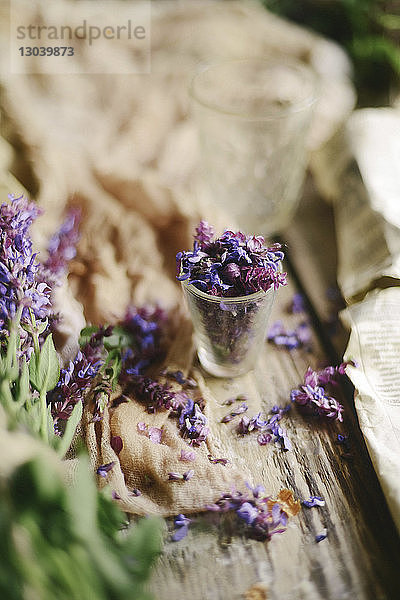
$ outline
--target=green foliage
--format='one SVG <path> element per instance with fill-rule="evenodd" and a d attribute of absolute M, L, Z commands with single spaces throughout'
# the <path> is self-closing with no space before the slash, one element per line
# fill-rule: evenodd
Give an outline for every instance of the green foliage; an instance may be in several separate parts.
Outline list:
<path fill-rule="evenodd" d="M 29 377 L 32 385 L 38 392 L 47 392 L 52 390 L 57 384 L 60 374 L 60 369 L 58 357 L 52 338 L 52 333 L 46 337 L 40 352 L 34 352 L 29 362 Z"/>
<path fill-rule="evenodd" d="M 145 588 L 154 561 L 160 552 L 162 521 L 154 518 L 144 519 L 122 534 L 124 515 L 106 493 L 97 491 L 86 454 L 79 458 L 74 485 L 67 486 L 61 476 L 60 463 L 48 448 L 49 461 L 40 454 L 14 469 L 12 473 L 2 477 L 0 468 L 0 597 L 9 600 L 29 600 L 33 598 L 44 600 L 152 600 Z M 11 431 L 19 429 L 15 444 L 21 443 L 21 435 L 32 443 L 32 436 L 40 439 L 56 450 L 59 457 L 63 457 L 68 450 L 82 415 L 82 402 L 77 402 L 61 437 L 55 435 L 51 409 L 47 405 L 46 396 L 58 383 L 60 372 L 58 356 L 50 334 L 40 348 L 37 324 L 33 321 L 29 329 L 34 341 L 34 351 L 29 361 L 20 356 L 20 342 L 18 332 L 21 310 L 10 327 L 9 335 L 0 354 L 0 418 L 3 408 L 7 418 L 7 428 Z M 101 370 L 103 377 L 99 384 L 99 395 L 104 394 L 104 403 L 108 400 L 107 391 L 116 385 L 121 367 L 121 352 L 131 340 L 125 332 L 116 328 L 107 339 L 107 355 Z M 84 344 L 97 328 L 86 328 L 80 336 Z M 10 457 L 17 453 L 11 432 L 9 452 Z M 2 455 L 3 464 L 7 466 L 7 456 Z"/>
<path fill-rule="evenodd" d="M 41 600 L 126 600 L 150 600 L 144 584 L 161 547 L 161 521 L 155 518 L 143 519 L 122 536 L 120 531 L 123 515 L 111 500 L 97 490 L 89 472 L 88 458 L 80 458 L 76 482 L 73 486 L 66 486 L 52 462 L 36 457 L 20 466 L 6 479 L 0 479 L 0 597 L 10 600 L 24 600 L 35 597 Z"/>
<path fill-rule="evenodd" d="M 262 0 L 263 4 L 271 10 L 337 41 L 347 50 L 354 64 L 354 79 L 359 92 L 369 95 L 373 93 L 383 95 L 388 94 L 390 86 L 397 83 L 400 75 L 400 15 L 394 13 L 396 3 L 385 0 L 317 0 Z"/>
<path fill-rule="evenodd" d="M 59 359 L 52 338 L 51 334 L 47 336 L 41 348 L 36 338 L 35 349 L 28 363 L 23 356 L 18 360 L 19 349 L 18 322 L 19 316 L 15 321 L 10 324 L 10 334 L 5 344 L 5 348 L 0 356 L 0 403 L 6 411 L 10 428 L 23 427 L 35 436 L 39 436 L 57 450 L 62 458 L 69 448 L 82 414 L 82 406 L 79 402 L 69 419 L 62 439 L 54 434 L 54 424 L 50 409 L 47 405 L 46 394 L 57 385 L 60 374 Z M 39 398 L 33 391 L 39 392 Z"/>

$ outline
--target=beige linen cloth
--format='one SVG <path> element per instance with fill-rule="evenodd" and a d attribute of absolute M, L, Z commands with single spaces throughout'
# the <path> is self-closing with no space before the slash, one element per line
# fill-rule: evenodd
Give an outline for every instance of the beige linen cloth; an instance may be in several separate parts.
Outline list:
<path fill-rule="evenodd" d="M 84 323 L 111 323 L 121 318 L 129 304 L 158 303 L 180 314 L 181 293 L 174 279 L 176 251 L 190 247 L 193 226 L 203 216 L 222 229 L 229 224 L 229 217 L 198 203 L 195 178 L 198 152 L 195 127 L 189 115 L 187 85 L 196 67 L 207 61 L 248 56 L 294 56 L 313 66 L 320 77 L 321 96 L 309 145 L 314 153 L 329 139 L 354 106 L 354 91 L 348 80 L 349 65 L 343 53 L 334 44 L 275 17 L 254 2 L 162 2 L 152 2 L 151 75 L 18 75 L 8 73 L 8 2 L 0 2 L 2 114 L 2 134 L 14 148 L 14 160 L 5 152 L 7 164 L 1 164 L 2 190 L 10 186 L 12 172 L 45 210 L 35 229 L 36 244 L 44 251 L 49 237 L 58 228 L 67 207 L 78 205 L 82 211 L 81 238 L 68 280 L 56 293 L 56 308 L 64 315 L 58 342 L 64 361 L 74 357 L 79 332 Z M 121 499 L 120 504 L 128 512 L 170 514 L 199 510 L 233 486 L 243 487 L 247 475 L 238 473 L 233 464 L 225 466 L 209 462 L 207 454 L 219 455 L 218 440 L 213 432 L 212 402 L 204 385 L 200 384 L 210 428 L 209 441 L 197 450 L 194 464 L 177 461 L 181 450 L 188 447 L 167 411 L 150 416 L 135 399 L 104 412 L 103 422 L 91 423 L 89 398 L 82 426 L 94 468 L 115 460 L 114 468 L 98 483 L 109 485 Z M 188 373 L 192 363 L 191 332 L 183 314 L 166 364 Z M 15 3 L 35 24 L 48 9 L 46 0 Z M 155 444 L 137 432 L 137 421 L 164 428 L 162 444 Z M 99 60 L 128 60 L 129 46 L 115 48 L 111 57 L 107 53 L 106 41 L 97 40 Z M 79 2 L 58 0 L 63 25 L 79 16 Z M 168 471 L 182 472 L 193 468 L 196 474 L 187 482 L 168 482 Z M 110 446 L 110 437 L 117 435 L 123 439 L 123 451 L 117 456 Z M 113 8 L 120 11 L 122 21 L 129 14 L 129 2 L 113 2 Z M 85 72 L 85 53 L 77 57 Z M 130 495 L 135 487 L 143 493 L 137 497 Z"/>

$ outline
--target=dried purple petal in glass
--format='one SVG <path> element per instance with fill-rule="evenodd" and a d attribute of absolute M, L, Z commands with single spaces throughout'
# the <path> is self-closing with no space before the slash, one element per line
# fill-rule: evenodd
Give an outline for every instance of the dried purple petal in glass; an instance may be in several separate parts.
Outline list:
<path fill-rule="evenodd" d="M 210 295 L 183 281 L 182 288 L 192 319 L 197 350 L 200 362 L 204 369 L 214 376 L 227 377 L 239 376 L 254 368 L 265 338 L 269 319 L 276 291 L 272 287 L 266 291 L 262 290 L 250 295 L 237 297 L 221 297 Z"/>

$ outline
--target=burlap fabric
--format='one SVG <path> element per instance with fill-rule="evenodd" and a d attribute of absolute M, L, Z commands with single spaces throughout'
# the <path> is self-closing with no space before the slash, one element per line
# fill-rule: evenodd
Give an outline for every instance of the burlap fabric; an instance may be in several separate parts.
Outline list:
<path fill-rule="evenodd" d="M 57 229 L 68 206 L 78 205 L 82 211 L 81 238 L 68 280 L 57 292 L 56 304 L 64 318 L 57 341 L 64 360 L 72 359 L 77 349 L 78 333 L 84 323 L 112 323 L 123 316 L 128 305 L 157 302 L 174 311 L 182 302 L 179 286 L 174 281 L 176 251 L 190 246 L 193 227 L 200 217 L 208 218 L 220 229 L 231 224 L 228 215 L 222 215 L 213 207 L 201 206 L 194 190 L 197 155 L 196 132 L 188 110 L 187 84 L 196 66 L 206 61 L 247 56 L 292 55 L 314 66 L 321 78 L 321 97 L 309 147 L 315 149 L 324 144 L 352 108 L 355 96 L 347 80 L 349 68 L 344 55 L 333 44 L 265 12 L 257 2 L 166 2 L 153 3 L 152 32 L 152 71 L 150 76 L 86 75 L 8 75 L 8 3 L 1 3 L 2 133 L 15 148 L 13 161 L 5 151 L 0 187 L 17 193 L 25 188 L 42 206 L 46 215 L 38 220 L 35 232 L 36 243 L 43 251 L 51 234 Z M 84 414 L 83 429 L 93 468 L 115 460 L 115 466 L 99 484 L 109 485 L 120 497 L 121 506 L 132 513 L 174 514 L 199 510 L 233 485 L 242 486 L 247 474 L 240 475 L 233 465 L 210 464 L 208 453 L 221 457 L 221 447 L 213 425 L 213 401 L 199 379 L 211 431 L 207 443 L 197 450 L 194 464 L 178 462 L 180 450 L 187 446 L 167 412 L 149 416 L 135 398 L 113 409 L 106 409 L 102 422 L 92 423 L 90 397 Z M 188 372 L 192 364 L 191 333 L 183 319 L 165 365 Z M 138 434 L 136 426 L 139 421 L 164 428 L 163 443 L 158 445 Z M 39 21 L 48 4 L 46 0 L 21 3 L 21 10 L 28 11 L 32 23 Z M 79 3 L 60 0 L 62 25 L 79 13 Z M 193 467 L 195 474 L 188 482 L 168 482 L 168 471 L 180 472 Z M 112 435 L 123 438 L 123 451 L 117 456 L 109 444 Z M 116 54 L 109 56 L 100 39 L 98 43 L 98 60 L 116 60 Z M 129 60 L 129 48 L 120 47 L 119 60 Z M 121 18 L 129 8 L 129 3 L 120 2 Z M 131 496 L 132 488 L 140 488 L 142 496 Z M 80 55 L 83 68 L 86 55 Z"/>

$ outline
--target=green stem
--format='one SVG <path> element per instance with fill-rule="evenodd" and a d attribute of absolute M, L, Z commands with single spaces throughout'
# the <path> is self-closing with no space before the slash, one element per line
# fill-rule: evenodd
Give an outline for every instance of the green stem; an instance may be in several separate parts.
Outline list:
<path fill-rule="evenodd" d="M 3 403 L 4 407 L 9 415 L 10 416 L 14 415 L 15 411 L 13 410 L 14 406 L 12 394 L 10 388 L 10 383 L 8 379 L 3 379 L 1 383 L 1 396 Z"/>
<path fill-rule="evenodd" d="M 23 307 L 19 306 L 14 319 L 10 322 L 10 333 L 7 345 L 6 362 L 6 368 L 7 372 L 11 371 L 13 365 L 16 364 L 17 359 L 16 354 L 16 342 L 18 333 L 18 329 L 22 313 Z"/>
<path fill-rule="evenodd" d="M 48 444 L 48 425 L 47 408 L 47 404 L 46 391 L 42 390 L 40 392 L 40 399 L 41 419 L 40 434 L 42 439 Z"/>

